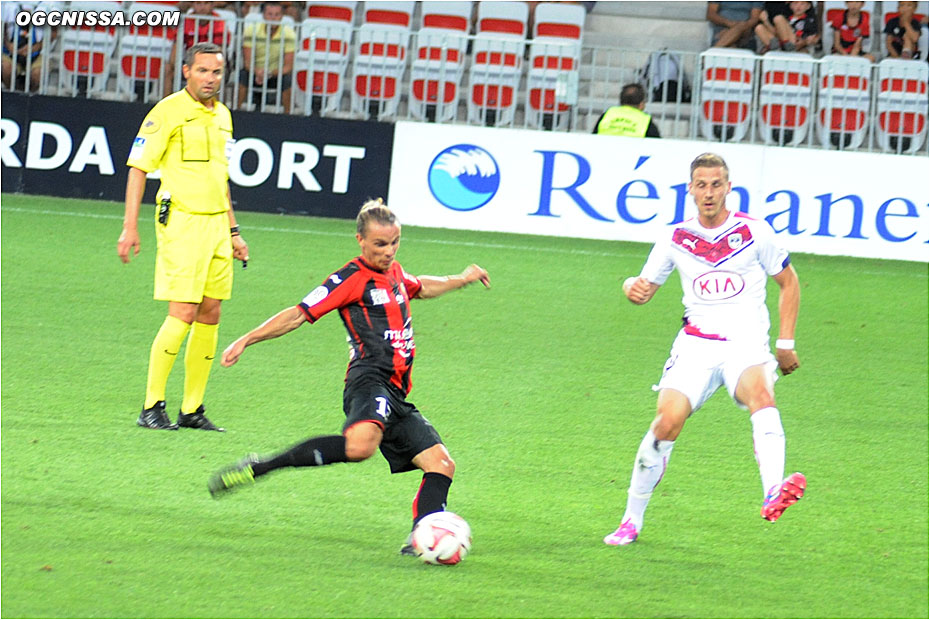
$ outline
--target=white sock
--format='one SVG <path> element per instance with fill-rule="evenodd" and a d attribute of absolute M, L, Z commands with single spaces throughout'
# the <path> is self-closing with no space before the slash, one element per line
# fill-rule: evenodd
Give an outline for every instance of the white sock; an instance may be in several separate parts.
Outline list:
<path fill-rule="evenodd" d="M 639 532 L 643 528 L 644 513 L 654 490 L 664 475 L 672 449 L 675 441 L 658 440 L 650 429 L 644 437 L 637 452 L 630 484 L 626 510 L 621 521 L 631 520 Z"/>
<path fill-rule="evenodd" d="M 773 487 L 780 485 L 784 477 L 785 455 L 785 436 L 778 409 L 774 407 L 767 407 L 757 411 L 751 415 L 752 431 L 755 455 L 759 467 L 763 490 L 763 497 L 767 496 Z"/>

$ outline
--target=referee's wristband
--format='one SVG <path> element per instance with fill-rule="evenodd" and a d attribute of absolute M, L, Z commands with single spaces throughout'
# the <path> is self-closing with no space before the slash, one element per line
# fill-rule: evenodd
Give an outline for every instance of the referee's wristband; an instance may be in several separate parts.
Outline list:
<path fill-rule="evenodd" d="M 232 237 L 236 236 L 240 236 L 240 227 L 238 225 L 230 227 L 230 234 Z"/>
<path fill-rule="evenodd" d="M 793 350 L 795 346 L 795 339 L 777 339 L 775 343 L 776 349 Z"/>

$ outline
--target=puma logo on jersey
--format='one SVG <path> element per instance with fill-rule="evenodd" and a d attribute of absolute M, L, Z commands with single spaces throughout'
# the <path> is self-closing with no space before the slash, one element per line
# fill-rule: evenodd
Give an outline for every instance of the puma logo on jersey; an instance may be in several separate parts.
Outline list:
<path fill-rule="evenodd" d="M 676 246 L 689 254 L 706 262 L 713 266 L 718 266 L 752 245 L 753 241 L 752 233 L 746 224 L 738 224 L 713 240 L 708 240 L 693 232 L 683 228 L 676 229 L 673 234 L 672 241 Z"/>

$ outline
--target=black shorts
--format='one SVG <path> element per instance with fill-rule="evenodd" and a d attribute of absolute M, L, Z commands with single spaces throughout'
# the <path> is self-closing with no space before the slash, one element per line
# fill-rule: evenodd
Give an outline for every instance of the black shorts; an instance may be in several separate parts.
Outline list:
<path fill-rule="evenodd" d="M 251 84 L 254 91 L 261 91 L 262 85 L 254 85 L 254 79 L 247 69 L 241 69 L 239 75 L 239 84 L 248 88 Z M 270 91 L 276 90 L 278 86 L 278 76 L 266 78 L 265 83 L 265 87 Z M 281 80 L 281 91 L 288 90 L 291 86 L 291 74 L 284 74 Z"/>
<path fill-rule="evenodd" d="M 421 414 L 413 404 L 406 401 L 403 392 L 394 386 L 378 379 L 364 378 L 347 383 L 344 393 L 344 410 L 346 417 L 343 432 L 355 424 L 362 422 L 374 422 L 383 429 L 383 437 L 379 447 L 383 456 L 388 462 L 392 473 L 399 473 L 416 469 L 411 460 L 421 452 L 442 442 L 438 432 Z"/>

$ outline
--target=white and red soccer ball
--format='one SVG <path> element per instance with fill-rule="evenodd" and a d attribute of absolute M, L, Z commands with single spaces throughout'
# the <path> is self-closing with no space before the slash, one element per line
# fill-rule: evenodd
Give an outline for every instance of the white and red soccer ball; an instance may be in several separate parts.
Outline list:
<path fill-rule="evenodd" d="M 453 565 L 458 563 L 465 558 L 471 548 L 472 538 L 470 526 L 463 518 L 452 512 L 444 511 L 429 514 L 422 518 L 417 524 L 412 533 L 412 545 L 417 554 L 425 563 L 432 564 Z"/>

